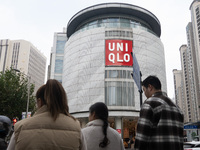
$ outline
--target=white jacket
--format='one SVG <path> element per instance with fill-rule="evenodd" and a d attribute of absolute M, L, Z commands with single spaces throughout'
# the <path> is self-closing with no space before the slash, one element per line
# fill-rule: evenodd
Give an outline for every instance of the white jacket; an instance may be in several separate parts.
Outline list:
<path fill-rule="evenodd" d="M 84 136 L 87 147 L 88 150 L 124 150 L 124 145 L 123 147 L 122 139 L 118 132 L 110 127 L 107 128 L 107 138 L 109 139 L 109 143 L 105 148 L 101 148 L 99 147 L 99 143 L 103 140 L 104 136 L 103 131 L 102 125 L 103 127 L 103 121 L 99 119 L 97 119 L 88 123 L 85 128 L 82 129 L 83 136 Z"/>

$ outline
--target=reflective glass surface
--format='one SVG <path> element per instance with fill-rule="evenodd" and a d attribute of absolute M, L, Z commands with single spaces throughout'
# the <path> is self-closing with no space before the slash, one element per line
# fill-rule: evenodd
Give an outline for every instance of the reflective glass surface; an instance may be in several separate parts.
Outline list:
<path fill-rule="evenodd" d="M 55 65 L 55 73 L 62 73 L 63 69 L 63 56 L 56 56 Z"/>
<path fill-rule="evenodd" d="M 111 17 L 109 18 L 105 18 L 91 21 L 84 24 L 76 30 L 79 31 L 77 32 L 83 31 L 94 28 L 101 27 L 118 28 L 137 28 L 150 32 L 154 34 L 150 27 L 149 27 L 143 23 L 140 22 L 135 20 L 131 19 L 116 17 Z"/>
<path fill-rule="evenodd" d="M 106 70 L 105 73 L 105 78 L 110 79 L 114 79 L 119 80 L 120 78 L 124 80 L 120 81 L 105 81 L 105 100 L 107 105 L 110 106 L 134 106 L 134 83 L 127 80 L 127 81 L 123 79 L 132 79 L 131 75 L 131 71 L 125 70 Z"/>

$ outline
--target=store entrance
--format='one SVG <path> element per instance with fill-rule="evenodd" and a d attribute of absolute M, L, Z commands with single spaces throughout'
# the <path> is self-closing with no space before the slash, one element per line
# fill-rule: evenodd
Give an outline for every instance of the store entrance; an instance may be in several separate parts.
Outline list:
<path fill-rule="evenodd" d="M 127 149 L 133 149 L 135 140 L 136 130 L 137 122 L 138 118 L 136 117 L 124 117 L 122 118 L 121 119 L 121 129 L 116 129 L 116 118 L 109 118 L 110 127 L 112 127 L 112 128 L 117 130 L 120 135 L 122 136 L 123 140 L 124 147 Z"/>
<path fill-rule="evenodd" d="M 124 147 L 128 149 L 128 148 L 131 149 L 129 148 L 133 149 L 134 145 L 136 132 L 137 118 L 132 118 L 134 117 L 128 118 L 129 117 L 125 117 L 122 119 L 123 123 L 123 139 Z"/>

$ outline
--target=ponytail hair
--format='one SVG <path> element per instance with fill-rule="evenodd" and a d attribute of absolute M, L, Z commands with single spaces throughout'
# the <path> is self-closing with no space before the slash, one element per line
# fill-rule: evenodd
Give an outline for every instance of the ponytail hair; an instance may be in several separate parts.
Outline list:
<path fill-rule="evenodd" d="M 60 113 L 64 114 L 74 119 L 75 121 L 75 118 L 70 115 L 69 112 L 69 108 L 67 102 L 67 96 L 65 91 L 61 83 L 54 79 L 49 79 L 46 84 L 45 87 L 44 98 L 46 102 L 47 107 L 50 112 L 51 115 L 54 120 L 55 121 Z"/>
<path fill-rule="evenodd" d="M 96 102 L 98 103 L 93 104 L 90 108 L 89 110 L 91 114 L 94 112 L 95 112 L 95 116 L 99 119 L 101 119 L 104 123 L 102 128 L 103 130 L 104 136 L 103 140 L 99 143 L 99 147 L 103 148 L 107 146 L 109 143 L 109 139 L 107 137 L 108 120 L 108 110 L 107 106 L 104 103 L 100 102 Z"/>

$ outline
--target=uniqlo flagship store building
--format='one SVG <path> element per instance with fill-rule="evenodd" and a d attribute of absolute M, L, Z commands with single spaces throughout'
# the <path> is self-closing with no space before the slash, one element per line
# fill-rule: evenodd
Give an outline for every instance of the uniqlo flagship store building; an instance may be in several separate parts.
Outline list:
<path fill-rule="evenodd" d="M 160 39 L 161 31 L 160 23 L 156 16 L 146 9 L 133 5 L 121 3 L 104 3 L 86 8 L 80 11 L 72 17 L 67 26 L 67 35 L 68 39 L 65 46 L 63 69 L 63 78 L 62 83 L 67 93 L 70 112 L 72 115 L 79 119 L 83 127 L 88 121 L 89 112 L 88 111 L 90 106 L 96 102 L 103 102 L 109 107 L 109 119 L 110 125 L 119 132 L 124 140 L 125 142 L 135 136 L 135 131 L 140 108 L 140 98 L 137 86 L 131 75 L 133 71 L 133 59 L 131 52 L 136 56 L 142 75 L 142 80 L 149 75 L 155 75 L 159 77 L 162 83 L 162 89 L 167 92 L 166 89 L 166 82 L 165 61 L 164 48 Z M 145 100 L 145 96 L 143 94 L 143 101 Z"/>

